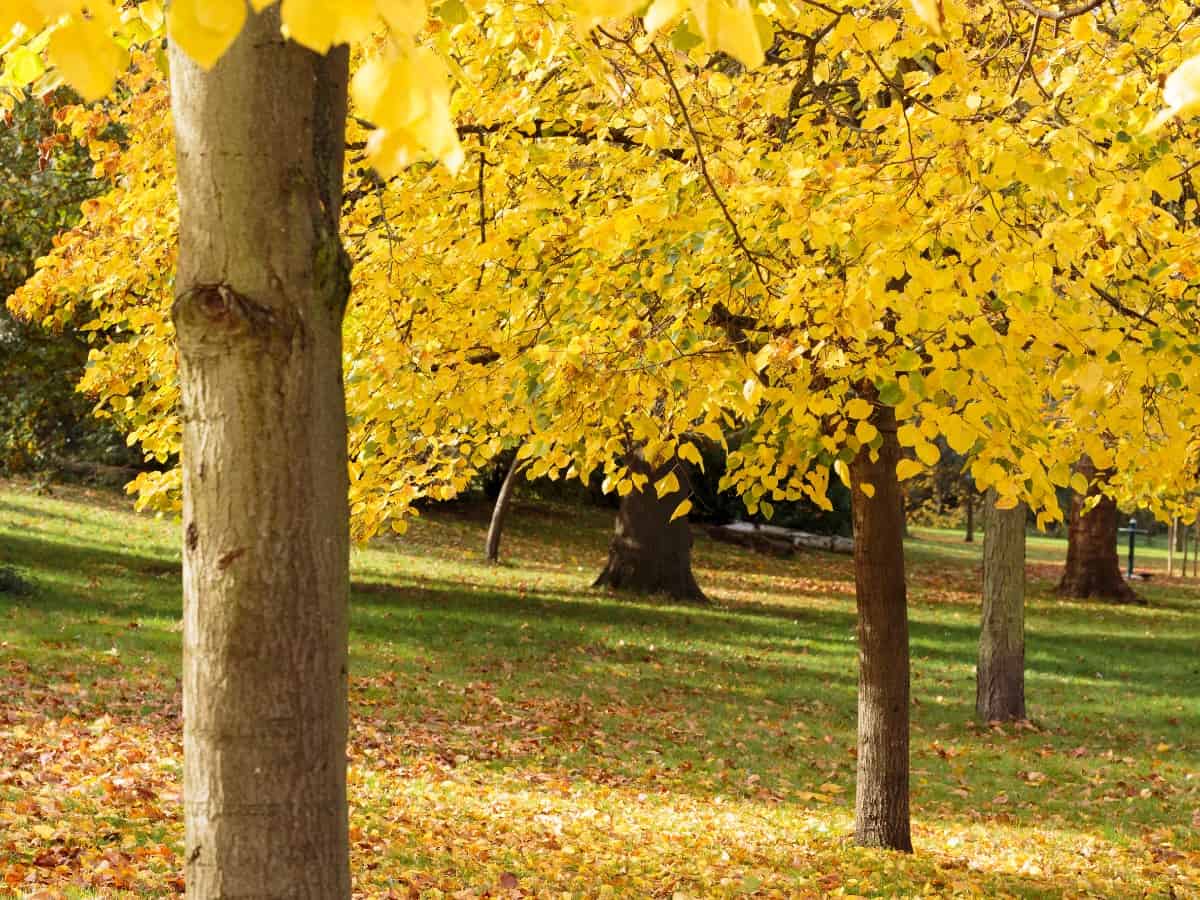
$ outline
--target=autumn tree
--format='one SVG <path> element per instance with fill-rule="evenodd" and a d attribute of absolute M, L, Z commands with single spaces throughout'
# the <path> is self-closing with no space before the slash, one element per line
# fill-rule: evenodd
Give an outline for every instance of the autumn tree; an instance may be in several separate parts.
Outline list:
<path fill-rule="evenodd" d="M 88 359 L 89 335 L 78 328 L 82 320 L 53 316 L 45 323 L 24 321 L 0 306 L 0 428 L 0 470 L 60 469 L 98 463 L 124 464 L 131 459 L 118 428 L 91 415 L 91 403 L 75 389 Z M 106 181 L 93 175 L 91 161 L 82 145 L 58 127 L 56 114 L 78 101 L 68 89 L 62 89 L 18 102 L 0 120 L 0 299 L 6 298 L 32 275 L 36 260 L 50 250 L 55 235 L 79 223 L 81 202 L 106 189 Z"/>
<path fill-rule="evenodd" d="M 672 488 L 630 465 L 628 446 L 640 446 L 653 475 L 674 458 L 693 460 L 696 434 L 722 445 L 730 428 L 741 434 L 722 482 L 756 511 L 803 496 L 824 504 L 831 475 L 855 486 L 856 499 L 890 491 L 887 468 L 901 479 L 939 461 L 939 440 L 969 459 L 970 478 L 1005 502 L 1026 500 L 1043 523 L 1061 516 L 1056 491 L 1075 481 L 1069 464 L 1085 452 L 1103 468 L 1139 441 L 1146 448 L 1121 478 L 1159 482 L 1162 460 L 1185 457 L 1197 417 L 1188 366 L 1196 325 L 1186 296 L 1195 278 L 1186 208 L 1193 135 L 1142 131 L 1160 97 L 1159 76 L 1183 63 L 1196 31 L 1187 2 L 1057 9 L 994 0 L 951 10 L 921 2 L 906 19 L 894 5 L 654 3 L 634 22 L 635 3 L 449 5 L 424 33 L 388 18 L 395 40 L 378 41 L 339 4 L 324 18 L 303 18 L 296 3 L 283 7 L 295 40 L 364 38 L 343 226 L 357 263 L 346 325 L 352 520 L 359 537 L 402 523 L 419 497 L 451 497 L 502 449 L 520 440 L 530 476 L 589 478 L 599 468 L 617 494 Z M 896 685 L 907 670 L 905 641 L 876 642 L 875 624 L 904 618 L 897 582 L 879 592 L 863 571 L 863 735 L 884 741 L 859 764 L 865 841 L 906 848 L 906 722 L 895 696 L 870 689 L 881 671 Z M 882 526 L 861 521 L 895 566 L 896 503 L 857 503 L 860 514 L 886 506 Z M 172 360 L 145 345 L 146 368 L 160 373 L 131 402 L 136 409 L 170 380 Z M 1186 81 L 1168 81 L 1168 114 L 1191 110 Z M 169 407 L 145 415 L 165 443 L 174 440 Z M 145 486 L 153 499 L 170 499 L 167 475 Z M 222 34 L 241 29 L 236 17 L 209 25 Z M 48 274 L 27 298 L 55 290 Z M 426 156 L 448 166 L 401 167 Z M 1161 414 L 1144 418 L 1148 397 Z"/>

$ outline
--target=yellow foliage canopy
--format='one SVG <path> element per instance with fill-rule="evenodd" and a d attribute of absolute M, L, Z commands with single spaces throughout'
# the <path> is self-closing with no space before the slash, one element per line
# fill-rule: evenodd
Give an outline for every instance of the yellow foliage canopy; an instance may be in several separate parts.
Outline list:
<path fill-rule="evenodd" d="M 1097 7 L 1049 29 L 1041 12 L 993 0 L 954 8 L 938 38 L 921 3 L 911 19 L 886 1 L 843 9 L 820 4 L 652 3 L 642 21 L 623 19 L 637 4 L 444 3 L 424 26 L 403 33 L 405 4 L 388 4 L 392 37 L 368 39 L 357 60 L 343 233 L 357 263 L 346 337 L 355 523 L 361 535 L 400 520 L 419 496 L 452 496 L 504 446 L 522 445 L 531 476 L 585 476 L 602 467 L 613 490 L 632 487 L 619 457 L 635 441 L 653 458 L 690 455 L 696 441 L 729 443 L 728 485 L 755 506 L 803 496 L 824 504 L 829 474 L 880 436 L 866 420 L 875 401 L 896 407 L 906 477 L 940 459 L 939 442 L 967 456 L 976 483 L 1060 517 L 1056 491 L 1081 453 L 1118 470 L 1111 491 L 1165 503 L 1192 487 L 1196 456 L 1196 251 L 1195 130 L 1183 121 L 1147 131 L 1155 108 L 1190 109 L 1177 80 L 1162 97 L 1158 81 L 1194 55 L 1200 32 L 1186 1 Z M 85 385 L 160 459 L 176 447 L 169 311 L 174 224 L 165 88 L 143 57 L 114 111 L 131 131 L 127 147 L 94 144 L 97 163 L 118 180 L 13 302 L 25 314 L 49 319 L 62 304 L 90 305 L 104 342 Z M 726 38 L 726 14 L 753 23 L 764 61 L 755 69 L 749 32 Z M 359 35 L 349 11 L 322 40 Z M 391 170 L 432 153 L 453 164 Z M 86 110 L 65 123 L 86 134 Z M 141 485 L 160 498 L 170 481 Z"/>

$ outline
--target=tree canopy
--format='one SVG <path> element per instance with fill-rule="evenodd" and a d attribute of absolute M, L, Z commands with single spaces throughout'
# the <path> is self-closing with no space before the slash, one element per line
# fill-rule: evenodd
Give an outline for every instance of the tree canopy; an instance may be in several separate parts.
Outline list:
<path fill-rule="evenodd" d="M 503 446 L 523 442 L 532 475 L 586 475 L 601 465 L 618 492 L 635 486 L 618 453 L 630 440 L 646 445 L 648 457 L 700 458 L 696 442 L 734 440 L 726 481 L 756 505 L 807 496 L 819 503 L 860 445 L 878 440 L 867 420 L 872 396 L 898 409 L 904 477 L 937 460 L 936 436 L 971 458 L 971 475 L 1008 505 L 1025 498 L 1047 518 L 1061 518 L 1055 488 L 1072 483 L 1071 464 L 1086 452 L 1102 471 L 1120 463 L 1114 492 L 1166 499 L 1191 484 L 1196 414 L 1187 365 L 1200 347 L 1194 311 L 1196 197 L 1189 165 L 1194 132 L 1153 111 L 1187 112 L 1186 61 L 1200 29 L 1189 3 L 1053 8 L 996 0 L 919 18 L 894 2 L 849 9 L 821 4 L 653 3 L 642 20 L 620 19 L 638 4 L 441 4 L 427 22 L 379 8 L 388 36 L 366 3 L 314 24 L 299 3 L 283 5 L 291 36 L 315 48 L 359 38 L 344 231 L 356 260 L 347 356 L 355 519 L 362 535 L 403 516 L 416 497 L 452 495 Z M 148 453 L 164 461 L 177 449 L 170 316 L 174 216 L 166 90 L 150 59 L 134 50 L 135 66 L 108 107 L 79 110 L 65 121 L 78 137 L 95 136 L 107 117 L 119 117 L 133 132 L 128 149 L 94 140 L 96 165 L 120 176 L 114 193 L 89 205 L 82 229 L 65 237 L 15 303 L 26 314 L 53 319 L 83 301 L 97 311 L 96 328 L 123 328 L 129 336 L 97 350 L 85 384 L 119 412 Z M 200 62 L 213 62 L 237 17 L 192 20 L 189 4 L 176 4 L 171 28 Z M 117 35 L 155 27 L 155 4 L 139 4 L 105 26 Z M 398 118 L 436 117 L 440 138 L 398 140 Z M 146 498 L 170 498 L 171 475 L 145 479 Z M 4 72 L 12 84 L 18 61 L 42 36 L 9 51 Z M 410 82 L 430 91 L 421 103 L 403 96 Z M 447 76 L 416 75 L 421 65 L 446 68 Z M 398 166 L 434 155 L 448 164 Z"/>

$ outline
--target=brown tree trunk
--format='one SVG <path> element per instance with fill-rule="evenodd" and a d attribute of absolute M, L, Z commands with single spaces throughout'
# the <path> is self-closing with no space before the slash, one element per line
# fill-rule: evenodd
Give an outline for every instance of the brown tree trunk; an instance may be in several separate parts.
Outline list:
<path fill-rule="evenodd" d="M 229 52 L 208 72 L 173 46 L 170 67 L 177 148 L 180 238 L 173 317 L 178 335 L 183 431 L 183 655 L 185 861 L 188 897 L 350 897 L 346 785 L 348 538 L 346 431 L 340 330 L 349 290 L 349 264 L 339 239 L 348 54 L 344 47 L 323 58 L 281 38 L 278 6 L 250 18 Z"/>
<path fill-rule="evenodd" d="M 673 461 L 654 471 L 638 452 L 628 462 L 631 472 L 643 474 L 649 479 L 642 490 L 633 490 L 621 499 L 607 565 L 593 585 L 637 593 L 664 593 L 675 599 L 691 602 L 709 602 L 694 578 L 691 567 L 692 534 L 686 515 L 671 522 L 671 515 L 681 502 L 689 496 L 690 488 L 684 466 Z M 659 498 L 653 485 L 672 469 L 678 478 L 679 488 Z"/>
<path fill-rule="evenodd" d="M 878 405 L 871 419 L 881 433 L 882 445 L 873 461 L 869 448 L 859 452 L 850 467 L 854 532 L 854 556 L 858 621 L 859 673 L 855 841 L 860 845 L 912 852 L 909 815 L 909 647 L 900 494 L 895 468 L 900 457 L 894 410 Z"/>
<path fill-rule="evenodd" d="M 1177 538 L 1181 536 L 1179 528 L 1179 524 L 1178 517 L 1173 516 L 1169 522 L 1168 531 L 1168 538 L 1167 573 L 1168 577 L 1173 577 L 1175 573 L 1175 568 L 1177 544 Z"/>
<path fill-rule="evenodd" d="M 495 502 L 486 539 L 486 557 L 489 562 L 498 563 L 503 527 L 515 488 L 518 474 L 526 467 L 526 462 L 515 458 L 505 477 Z"/>
<path fill-rule="evenodd" d="M 1024 691 L 1024 617 L 1026 510 L 1022 503 L 1008 510 L 996 509 L 996 491 L 990 490 L 987 496 L 987 519 L 983 542 L 983 589 L 982 622 L 977 669 L 977 715 L 984 721 L 1024 719 L 1026 715 Z"/>
<path fill-rule="evenodd" d="M 1095 597 L 1123 602 L 1140 602 L 1139 598 L 1122 577 L 1116 543 L 1118 510 L 1115 501 L 1100 492 L 1095 484 L 1097 472 L 1089 458 L 1083 457 L 1076 468 L 1090 481 L 1087 496 L 1076 494 L 1073 499 L 1068 532 L 1068 550 L 1065 569 L 1056 591 L 1061 596 L 1079 599 Z M 1084 514 L 1083 509 L 1086 498 L 1100 494 L 1099 502 L 1091 511 Z"/>
<path fill-rule="evenodd" d="M 975 507 L 974 491 L 968 487 L 964 492 L 966 511 L 965 535 L 964 541 L 968 543 L 973 543 L 975 539 L 974 535 L 975 531 L 974 517 Z"/>

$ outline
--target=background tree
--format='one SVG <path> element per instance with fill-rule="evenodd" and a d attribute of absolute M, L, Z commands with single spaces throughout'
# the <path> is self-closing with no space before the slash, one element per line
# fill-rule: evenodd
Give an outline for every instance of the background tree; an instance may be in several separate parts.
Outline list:
<path fill-rule="evenodd" d="M 91 403 L 75 390 L 88 359 L 89 343 L 76 318 L 49 316 L 46 329 L 15 318 L 0 304 L 0 351 L 6 363 L 0 369 L 0 469 L 28 471 L 86 463 L 122 465 L 132 461 L 119 429 L 91 415 Z M 78 223 L 80 203 L 106 188 L 104 180 L 92 176 L 92 163 L 83 147 L 60 129 L 54 118 L 57 111 L 78 101 L 67 89 L 60 89 L 36 99 L 27 98 L 13 104 L 0 127 L 0 298 L 6 298 L 33 274 L 35 260 L 50 250 L 54 236 Z"/>
<path fill-rule="evenodd" d="M 1085 456 L 1078 464 L 1078 472 L 1086 479 L 1089 486 L 1086 493 L 1076 492 L 1072 501 L 1068 535 L 1068 551 L 1064 571 L 1057 588 L 1058 595 L 1079 599 L 1098 598 L 1124 602 L 1138 602 L 1138 596 L 1122 576 L 1117 546 L 1118 510 L 1116 501 L 1104 491 L 1104 472 L 1098 472 L 1090 458 Z"/>
<path fill-rule="evenodd" d="M 995 491 L 987 494 L 983 557 L 983 591 L 981 632 L 976 677 L 976 710 L 982 721 L 1025 719 L 1024 664 L 1025 548 L 1027 509 L 1019 502 L 1007 509 L 998 507 Z"/>
<path fill-rule="evenodd" d="M 632 488 L 622 496 L 607 564 L 593 586 L 640 593 L 663 593 L 675 599 L 692 602 L 708 602 L 696 580 L 691 569 L 692 533 L 686 517 L 690 491 L 689 476 L 684 466 L 676 459 L 654 468 L 639 451 L 634 451 L 627 460 L 633 481 Z"/>

